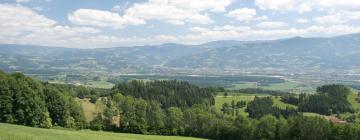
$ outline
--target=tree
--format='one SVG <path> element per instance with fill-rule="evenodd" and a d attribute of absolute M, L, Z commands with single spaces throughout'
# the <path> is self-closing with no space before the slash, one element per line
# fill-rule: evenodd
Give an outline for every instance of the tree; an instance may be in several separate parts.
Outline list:
<path fill-rule="evenodd" d="M 165 127 L 164 121 L 163 121 L 165 118 L 166 117 L 164 112 L 161 108 L 161 105 L 159 103 L 152 101 L 148 103 L 146 115 L 147 123 L 149 127 L 149 132 L 153 133 L 154 134 L 159 134 L 164 133 L 162 132 Z"/>
<path fill-rule="evenodd" d="M 273 106 L 272 108 L 273 103 L 272 99 L 269 97 L 255 97 L 253 101 L 249 103 L 246 110 L 249 114 L 249 117 L 254 118 L 258 118 L 258 119 L 265 115 L 272 114 L 274 110 Z"/>
<path fill-rule="evenodd" d="M 252 135 L 255 128 L 254 129 L 254 124 L 251 123 L 253 122 L 244 116 L 240 115 L 238 115 L 234 121 L 233 126 L 235 127 L 232 135 L 234 135 L 234 138 L 241 140 L 247 140 L 252 139 L 253 135 Z"/>
<path fill-rule="evenodd" d="M 222 106 L 221 112 L 222 110 L 223 114 L 225 114 L 229 115 L 231 111 L 231 108 L 229 104 L 228 103 L 224 103 Z"/>
<path fill-rule="evenodd" d="M 93 130 L 103 130 L 105 128 L 104 123 L 105 125 L 102 114 L 100 113 L 98 113 L 94 119 L 94 121 L 93 119 L 90 123 L 90 128 Z"/>
<path fill-rule="evenodd" d="M 325 86 L 318 87 L 317 90 L 317 94 L 313 95 L 306 95 L 304 94 L 300 95 L 299 100 L 299 111 L 306 112 L 313 112 L 321 114 L 327 114 L 325 115 L 336 114 L 346 112 L 353 112 L 352 105 L 348 102 L 347 98 L 348 94 L 349 96 L 350 90 L 348 87 L 341 85 L 323 85 Z"/>
<path fill-rule="evenodd" d="M 228 93 L 226 91 L 223 96 L 225 99 L 228 95 Z"/>
<path fill-rule="evenodd" d="M 97 100 L 97 96 L 95 95 L 91 95 L 90 98 L 90 102 L 94 104 L 95 104 Z"/>
<path fill-rule="evenodd" d="M 166 127 L 169 132 L 169 134 L 174 135 L 182 135 L 184 134 L 183 117 L 183 113 L 180 108 L 174 107 L 169 107 L 171 108 L 167 109 L 166 126 Z"/>
<path fill-rule="evenodd" d="M 277 121 L 275 117 L 271 115 L 265 115 L 267 116 L 263 116 L 259 121 L 255 130 L 255 134 L 258 134 L 254 137 L 257 139 L 275 140 L 276 138 L 277 125 Z"/>
<path fill-rule="evenodd" d="M 66 97 L 56 89 L 50 86 L 44 89 L 47 107 L 49 111 L 50 116 L 52 119 L 52 124 L 55 124 L 63 127 L 67 126 L 67 120 L 70 116 L 70 113 L 68 109 L 69 107 L 68 101 Z"/>
<path fill-rule="evenodd" d="M 23 124 L 25 125 L 41 127 L 43 121 L 48 119 L 46 115 L 48 111 L 47 110 L 46 105 L 44 100 L 43 89 L 42 85 L 36 81 L 30 78 L 24 76 L 23 74 L 19 73 L 15 73 L 10 76 L 16 80 L 10 85 L 10 89 L 12 93 L 14 93 L 13 97 L 14 99 L 13 103 L 14 107 L 13 107 L 15 123 L 19 124 Z"/>
<path fill-rule="evenodd" d="M 13 109 L 13 103 L 12 105 L 13 99 L 13 92 L 11 92 L 10 85 L 10 84 L 14 82 L 13 79 L 8 78 L 8 76 L 4 73 L 1 70 L 0 73 L 0 111 L 0 122 L 14 123 Z"/>

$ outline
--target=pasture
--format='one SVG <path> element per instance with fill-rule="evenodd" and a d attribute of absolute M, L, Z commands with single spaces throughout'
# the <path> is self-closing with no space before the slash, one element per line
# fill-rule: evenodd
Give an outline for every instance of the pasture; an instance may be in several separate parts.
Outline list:
<path fill-rule="evenodd" d="M 229 103 L 230 105 L 233 100 L 236 102 L 239 101 L 246 101 L 247 103 L 253 100 L 254 100 L 255 96 L 260 97 L 266 97 L 271 95 L 263 94 L 255 94 L 237 93 L 228 93 L 228 96 L 224 97 L 224 93 L 219 91 L 218 96 L 215 97 L 215 107 L 217 111 L 221 111 L 222 105 L 225 103 Z M 282 108 L 286 108 L 287 106 L 296 108 L 296 106 L 290 104 L 286 104 L 286 103 L 280 101 L 280 97 L 274 97 L 273 95 L 273 100 L 274 106 L 276 106 Z M 245 111 L 246 107 L 239 109 L 240 113 L 240 114 L 247 115 L 247 114 Z"/>
<path fill-rule="evenodd" d="M 172 140 L 201 140 L 198 138 L 185 137 L 171 136 L 166 136 L 144 135 L 138 134 L 116 133 L 96 131 L 85 130 L 77 131 L 73 130 L 57 129 L 48 129 L 36 128 L 0 123 L 0 140 L 167 140 L 171 139 Z"/>

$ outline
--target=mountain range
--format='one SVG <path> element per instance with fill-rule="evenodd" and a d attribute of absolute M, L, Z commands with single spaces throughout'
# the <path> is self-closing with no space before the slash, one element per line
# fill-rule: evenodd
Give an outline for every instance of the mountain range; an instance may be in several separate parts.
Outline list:
<path fill-rule="evenodd" d="M 7 71 L 22 71 L 30 73 L 43 73 L 69 71 L 95 71 L 114 73 L 139 73 L 158 72 L 165 69 L 168 70 L 185 69 L 190 70 L 202 69 L 231 70 L 246 70 L 256 69 L 263 70 L 268 69 L 292 71 L 307 70 L 346 69 L 360 69 L 360 34 L 349 34 L 340 36 L 325 38 L 309 38 L 297 37 L 284 39 L 264 41 L 250 41 L 252 42 L 228 40 L 218 41 L 197 45 L 186 45 L 170 43 L 166 44 L 149 46 L 120 47 L 110 48 L 86 49 L 65 48 L 27 45 L 4 44 L 0 45 L 0 69 Z"/>

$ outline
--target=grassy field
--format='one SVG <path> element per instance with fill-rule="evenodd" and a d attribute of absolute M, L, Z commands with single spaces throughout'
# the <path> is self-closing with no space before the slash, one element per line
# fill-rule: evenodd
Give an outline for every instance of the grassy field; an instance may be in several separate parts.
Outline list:
<path fill-rule="evenodd" d="M 358 95 L 357 94 L 353 92 L 354 93 L 352 93 L 348 96 L 348 100 L 352 106 L 355 110 L 357 112 L 359 112 L 360 110 L 360 103 L 356 101 L 356 99 Z"/>
<path fill-rule="evenodd" d="M 86 82 L 86 86 L 97 88 L 102 88 L 109 89 L 113 87 L 115 85 L 112 83 L 110 83 L 106 81 L 92 81 L 87 83 Z"/>
<path fill-rule="evenodd" d="M 225 97 L 222 95 L 225 94 L 220 92 L 218 95 L 220 96 L 216 96 L 215 101 L 215 106 L 216 110 L 220 111 L 224 103 L 228 103 L 231 104 L 232 100 L 234 100 L 236 104 L 237 101 L 244 101 L 249 102 L 253 100 L 254 100 L 255 96 L 262 97 L 270 96 L 271 95 L 261 94 L 254 94 L 236 93 L 229 93 L 228 92 L 229 96 Z M 279 98 L 273 97 L 274 105 L 275 106 L 282 108 L 286 108 L 286 106 L 288 106 L 296 108 L 296 106 L 290 104 L 286 104 L 286 103 L 280 101 L 280 96 Z M 240 114 L 247 115 L 246 111 L 245 113 L 245 108 L 242 108 L 238 111 L 240 111 Z"/>
<path fill-rule="evenodd" d="M 104 132 L 84 130 L 80 131 L 68 130 L 48 129 L 34 128 L 22 126 L 6 124 L 0 123 L 0 140 L 171 140 L 201 140 L 197 138 L 186 137 L 166 136 L 145 135 L 133 134 L 118 133 Z"/>
<path fill-rule="evenodd" d="M 271 84 L 267 86 L 259 86 L 254 82 L 246 82 L 244 83 L 236 84 L 231 88 L 228 89 L 238 90 L 236 89 L 254 88 L 259 88 L 269 90 L 277 90 L 293 92 L 295 93 L 306 92 L 312 91 L 313 90 L 309 87 L 306 87 L 303 85 L 297 82 L 287 82 L 281 83 Z"/>
<path fill-rule="evenodd" d="M 275 107 L 276 106 L 280 108 L 285 109 L 286 107 L 290 107 L 297 108 L 297 106 L 290 104 L 289 104 L 282 102 L 280 97 L 273 97 L 273 102 Z"/>
<path fill-rule="evenodd" d="M 84 114 L 87 122 L 88 122 L 92 121 L 94 117 L 100 110 L 101 113 L 105 107 L 105 105 L 99 98 L 95 105 L 88 100 L 90 99 L 82 99 L 76 98 L 76 100 L 81 106 L 84 111 Z"/>
<path fill-rule="evenodd" d="M 76 99 L 76 100 L 81 106 L 84 111 L 84 114 L 87 121 L 88 122 L 92 121 L 94 117 L 94 114 L 98 112 L 95 104 L 92 103 L 85 99 Z"/>

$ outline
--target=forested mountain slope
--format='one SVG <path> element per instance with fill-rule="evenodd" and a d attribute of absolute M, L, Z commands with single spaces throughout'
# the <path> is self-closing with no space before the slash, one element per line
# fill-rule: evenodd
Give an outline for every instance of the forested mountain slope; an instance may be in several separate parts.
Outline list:
<path fill-rule="evenodd" d="M 356 60 L 360 57 L 360 34 L 352 34 L 347 35 L 328 38 L 303 38 L 299 37 L 268 41 L 257 41 L 245 42 L 228 40 L 211 42 L 199 45 L 168 44 L 149 46 L 120 47 L 112 48 L 84 49 L 78 49 L 47 47 L 23 45 L 0 45 L 0 68 L 7 71 L 23 71 L 27 73 L 46 73 L 54 72 L 84 70 L 111 72 L 136 72 L 145 73 L 154 72 L 154 70 L 179 69 L 195 69 L 202 68 L 225 69 L 259 69 L 266 68 L 290 70 L 329 69 L 340 69 L 360 68 L 360 62 Z"/>

